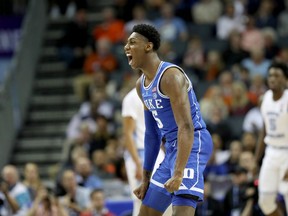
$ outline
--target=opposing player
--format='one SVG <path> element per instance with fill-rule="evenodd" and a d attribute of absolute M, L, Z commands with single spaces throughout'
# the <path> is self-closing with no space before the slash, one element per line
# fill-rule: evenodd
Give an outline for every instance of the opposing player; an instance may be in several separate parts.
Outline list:
<path fill-rule="evenodd" d="M 198 102 L 192 88 L 192 83 L 181 68 L 176 65 L 166 62 L 161 61 L 157 55 L 157 51 L 160 46 L 160 36 L 157 30 L 149 25 L 142 24 L 134 26 L 131 36 L 130 35 L 124 48 L 128 59 L 129 65 L 134 69 L 140 69 L 143 73 L 136 83 L 136 88 L 139 96 L 142 100 L 144 104 L 144 111 L 146 130 L 145 129 L 143 177 L 141 185 L 134 192 L 137 197 L 142 200 L 139 216 L 157 216 L 162 214 L 168 206 L 172 203 L 173 207 L 173 215 L 182 216 L 190 215 L 193 216 L 198 202 L 203 200 L 203 189 L 204 185 L 203 174 L 206 164 L 212 152 L 212 139 L 201 116 Z M 165 146 L 166 153 L 164 160 L 151 179 L 152 172 L 157 155 L 159 151 L 161 138 L 166 139 Z"/>
<path fill-rule="evenodd" d="M 260 171 L 259 182 L 259 205 L 265 215 L 274 216 L 282 215 L 276 204 L 276 198 L 278 191 L 284 195 L 287 211 L 288 209 L 288 162 L 287 158 L 288 152 L 288 90 L 286 89 L 287 85 L 288 74 L 287 65 L 280 63 L 274 63 L 269 67 L 268 74 L 268 82 L 269 90 L 264 94 L 261 108 L 261 112 L 264 122 L 264 127 L 259 139 L 256 154 L 256 158 L 259 162 L 263 154 L 264 148 L 266 143 L 265 154 Z"/>
<path fill-rule="evenodd" d="M 127 175 L 129 184 L 132 191 L 138 187 L 141 183 L 143 170 L 142 166 L 144 158 L 144 135 L 145 129 L 143 104 L 137 94 L 136 88 L 133 88 L 124 98 L 122 104 L 123 133 L 125 140 L 125 146 L 127 150 L 125 153 L 125 162 L 126 170 L 128 170 Z M 139 212 L 141 204 L 141 200 L 139 200 L 132 192 L 133 206 L 133 216 L 137 216 Z M 157 169 L 164 158 L 164 151 L 160 150 L 155 164 L 153 172 Z M 164 215 L 171 216 L 172 212 L 171 207 L 166 210 Z"/>

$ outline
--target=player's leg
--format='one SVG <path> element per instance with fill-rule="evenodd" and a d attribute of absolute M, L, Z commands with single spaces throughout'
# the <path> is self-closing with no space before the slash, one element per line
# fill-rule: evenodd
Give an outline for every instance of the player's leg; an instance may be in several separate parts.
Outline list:
<path fill-rule="evenodd" d="M 163 214 L 169 205 L 171 205 L 172 199 L 172 195 L 164 188 L 164 184 L 171 176 L 169 164 L 169 154 L 170 153 L 166 154 L 164 159 L 159 167 L 151 178 L 149 187 L 143 200 L 142 203 L 140 210 L 139 216 L 148 216 L 146 215 L 156 216 L 163 215 Z"/>
<path fill-rule="evenodd" d="M 161 149 L 160 149 L 157 159 L 155 163 L 155 166 L 153 172 L 154 174 L 155 172 L 158 168 L 160 164 L 161 164 L 165 157 L 165 154 L 163 150 Z M 169 206 L 164 213 L 163 216 L 171 216 L 172 214 L 172 205 L 169 205 Z"/>
<path fill-rule="evenodd" d="M 133 190 L 137 188 L 140 184 L 140 183 L 135 177 L 136 171 L 136 167 L 134 162 L 133 161 L 132 157 L 129 155 L 128 154 L 125 158 L 125 165 L 127 172 L 128 183 L 129 183 L 131 193 L 131 197 L 133 201 L 133 212 L 132 216 L 137 216 L 140 210 L 141 202 L 142 201 L 138 199 L 133 192 Z"/>
<path fill-rule="evenodd" d="M 259 199 L 258 204 L 262 211 L 265 215 L 274 216 L 280 216 L 277 205 L 276 200 L 279 185 L 280 179 L 279 167 L 277 159 L 277 155 L 274 149 L 267 147 L 265 153 L 265 157 L 264 157 L 260 171 L 259 180 Z"/>
<path fill-rule="evenodd" d="M 139 216 L 145 216 L 149 215 L 150 216 L 162 216 L 165 211 L 167 208 L 171 203 L 171 195 L 168 193 L 164 193 L 160 191 L 153 187 L 149 187 L 141 206 Z"/>
<path fill-rule="evenodd" d="M 197 205 L 197 202 L 201 202 L 203 200 L 204 190 L 204 180 L 203 173 L 212 153 L 213 146 L 212 142 L 212 138 L 207 130 L 201 130 L 195 131 L 193 147 L 184 171 L 182 183 L 178 191 L 174 192 L 172 203 L 173 207 L 176 206 L 191 206 L 195 209 Z M 171 168 L 173 174 L 174 164 L 176 159 L 177 151 L 176 149 L 174 152 L 174 161 L 171 161 Z M 176 197 L 181 197 L 187 199 L 180 199 Z"/>
<path fill-rule="evenodd" d="M 193 216 L 195 215 L 195 211 L 198 201 L 198 197 L 190 196 L 191 195 L 183 196 L 179 195 L 181 196 L 173 196 L 172 200 L 173 206 L 173 216 L 187 216 L 185 215 Z"/>
<path fill-rule="evenodd" d="M 280 176 L 281 180 L 279 188 L 279 191 L 282 195 L 284 199 L 285 207 L 287 214 L 288 212 L 288 181 L 286 180 L 284 180 L 284 175 L 285 177 L 286 172 L 288 169 L 288 165 L 287 156 L 288 150 L 284 151 L 283 150 L 282 160 L 283 162 L 280 171 Z"/>
<path fill-rule="evenodd" d="M 173 206 L 173 214 L 171 215 L 176 216 L 185 216 L 189 215 L 190 216 L 194 216 L 195 214 L 195 209 L 193 207 L 187 206 Z"/>

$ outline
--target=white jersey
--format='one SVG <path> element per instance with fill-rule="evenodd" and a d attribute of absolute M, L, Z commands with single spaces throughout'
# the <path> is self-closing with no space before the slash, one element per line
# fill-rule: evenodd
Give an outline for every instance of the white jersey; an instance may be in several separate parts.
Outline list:
<path fill-rule="evenodd" d="M 137 93 L 136 88 L 133 88 L 124 98 L 122 104 L 122 117 L 131 117 L 135 120 L 136 124 L 136 128 L 134 136 L 134 139 L 138 150 L 140 149 L 144 149 L 144 134 L 145 130 L 144 113 L 144 109 L 143 104 Z"/>
<path fill-rule="evenodd" d="M 287 148 L 288 146 L 288 90 L 285 90 L 282 96 L 279 100 L 275 101 L 273 99 L 273 94 L 272 90 L 268 90 L 264 95 L 263 100 L 261 107 L 261 114 L 262 114 L 266 129 L 266 135 L 264 139 L 264 142 L 268 145 L 276 147 L 283 147 Z"/>

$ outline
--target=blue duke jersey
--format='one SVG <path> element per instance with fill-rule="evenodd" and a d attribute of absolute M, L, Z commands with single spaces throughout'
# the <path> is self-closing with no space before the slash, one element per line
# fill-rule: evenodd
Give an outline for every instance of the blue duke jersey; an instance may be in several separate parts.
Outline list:
<path fill-rule="evenodd" d="M 195 130 L 198 130 L 206 128 L 206 125 L 202 118 L 199 105 L 192 87 L 192 83 L 181 68 L 176 65 L 166 62 L 161 62 L 158 68 L 158 70 L 154 79 L 148 86 L 143 85 L 145 81 L 145 77 L 146 76 L 142 75 L 142 82 L 141 89 L 142 97 L 146 107 L 151 111 L 154 118 L 160 130 L 163 138 L 164 136 L 167 141 L 172 141 L 176 139 L 178 130 L 177 125 L 174 118 L 172 109 L 169 98 L 161 93 L 160 88 L 160 82 L 161 78 L 164 73 L 168 68 L 175 67 L 182 71 L 185 76 L 189 82 L 189 87 L 187 90 L 190 103 L 191 114 Z"/>
<path fill-rule="evenodd" d="M 191 195 L 196 196 L 198 201 L 203 200 L 204 186 L 203 172 L 210 157 L 213 149 L 212 140 L 210 134 L 206 129 L 206 125 L 202 118 L 199 105 L 192 87 L 192 83 L 182 69 L 176 65 L 166 62 L 161 62 L 159 66 L 156 74 L 152 82 L 147 86 L 145 86 L 145 76 L 142 74 L 141 81 L 141 92 L 144 103 L 151 112 L 161 132 L 162 137 L 165 137 L 166 141 L 165 145 L 166 153 L 165 157 L 162 163 L 150 180 L 150 187 L 168 196 L 172 196 L 164 187 L 165 182 L 173 175 L 176 157 L 177 157 L 177 138 L 178 128 L 173 113 L 169 98 L 160 92 L 160 82 L 163 75 L 168 68 L 176 67 L 183 73 L 189 82 L 189 86 L 187 92 L 189 98 L 191 114 L 194 126 L 194 140 L 192 149 L 186 166 L 184 170 L 183 181 L 178 191 L 174 192 L 175 195 Z M 163 211 L 164 207 L 163 208 L 155 206 L 151 200 L 151 197 L 146 196 L 143 203 L 160 211 Z M 181 203 L 177 203 L 176 198 L 171 197 L 171 202 L 175 205 L 186 205 Z"/>

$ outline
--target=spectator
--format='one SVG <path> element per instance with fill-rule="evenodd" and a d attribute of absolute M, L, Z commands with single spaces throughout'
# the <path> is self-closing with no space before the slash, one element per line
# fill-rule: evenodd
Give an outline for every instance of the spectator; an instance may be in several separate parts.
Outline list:
<path fill-rule="evenodd" d="M 69 68 L 82 68 L 85 55 L 85 50 L 86 46 L 90 43 L 89 38 L 88 24 L 87 22 L 86 11 L 83 9 L 77 11 L 74 19 L 70 22 L 65 31 L 64 35 L 60 40 L 58 44 L 59 48 L 59 52 L 60 58 L 64 60 Z"/>
<path fill-rule="evenodd" d="M 101 115 L 97 115 L 96 118 L 97 129 L 94 135 L 94 142 L 91 143 L 90 148 L 90 152 L 89 150 L 90 156 L 91 156 L 95 150 L 101 149 L 105 149 L 105 148 L 107 145 L 108 141 L 111 137 L 112 135 L 109 130 L 109 127 L 108 120 L 105 116 Z"/>
<path fill-rule="evenodd" d="M 227 39 L 232 31 L 235 30 L 236 30 L 243 33 L 244 29 L 243 17 L 240 17 L 236 16 L 235 11 L 234 4 L 232 3 L 227 2 L 225 6 L 225 12 L 217 21 L 217 35 L 219 39 Z"/>
<path fill-rule="evenodd" d="M 133 30 L 134 25 L 141 24 L 152 24 L 152 22 L 146 18 L 146 10 L 144 6 L 140 5 L 136 5 L 133 9 L 133 19 L 126 23 L 125 26 L 125 33 L 126 35 L 130 35 L 132 32 L 132 28 Z"/>
<path fill-rule="evenodd" d="M 248 181 L 253 182 L 257 177 L 259 170 L 257 166 L 256 160 L 253 152 L 249 151 L 243 151 L 240 156 L 239 161 L 239 165 L 247 170 L 247 177 Z"/>
<path fill-rule="evenodd" d="M 205 80 L 209 81 L 213 81 L 217 79 L 222 70 L 224 66 L 224 64 L 222 60 L 221 56 L 219 52 L 214 50 L 210 50 L 207 55 L 207 59 L 205 63 L 205 68 L 204 66 L 206 73 Z"/>
<path fill-rule="evenodd" d="M 90 195 L 90 199 L 92 204 L 90 208 L 86 211 L 81 214 L 80 216 L 93 216 L 97 215 L 102 216 L 115 216 L 113 213 L 108 210 L 105 206 L 105 199 L 103 190 L 99 189 L 94 189 Z"/>
<path fill-rule="evenodd" d="M 270 0 L 262 0 L 258 9 L 256 13 L 256 26 L 259 28 L 270 27 L 274 29 L 276 29 L 277 25 L 277 19 L 274 15 L 273 13 L 275 6 L 275 5 L 274 1 Z"/>
<path fill-rule="evenodd" d="M 263 49 L 264 47 L 264 39 L 263 34 L 262 34 L 260 29 L 258 29 L 255 25 L 255 18 L 252 16 L 248 16 L 245 21 L 246 22 L 246 26 L 244 31 L 242 33 L 242 39 L 241 43 L 242 49 L 248 52 L 249 52 L 253 49 L 259 48 L 257 49 Z"/>
<path fill-rule="evenodd" d="M 163 40 L 166 40 L 171 42 L 179 40 L 182 41 L 186 41 L 188 38 L 188 34 L 185 22 L 180 18 L 176 17 L 174 14 L 174 10 L 172 4 L 168 3 L 164 3 L 162 7 L 161 8 L 161 14 L 160 18 L 156 19 L 154 22 L 161 35 Z"/>
<path fill-rule="evenodd" d="M 50 17 L 53 19 L 57 19 L 61 16 L 65 16 L 66 18 L 71 19 L 75 14 L 77 10 L 87 8 L 87 1 L 85 0 L 50 0 Z"/>
<path fill-rule="evenodd" d="M 234 171 L 232 175 L 232 180 L 233 184 L 232 186 L 227 192 L 225 196 L 224 203 L 224 209 L 226 214 L 224 215 L 235 215 L 240 216 L 242 212 L 243 213 L 247 211 L 245 207 L 251 207 L 247 209 L 251 210 L 252 207 L 249 198 L 254 195 L 256 191 L 252 188 L 249 187 L 247 177 L 247 171 L 246 169 L 241 167 L 237 167 Z M 253 199 L 252 202 L 253 204 Z M 246 214 L 249 215 L 251 214 Z"/>
<path fill-rule="evenodd" d="M 241 141 L 242 141 L 243 146 L 243 150 L 245 151 L 249 151 L 254 154 L 254 153 L 256 149 L 257 134 L 246 132 L 245 131 L 242 135 Z"/>
<path fill-rule="evenodd" d="M 195 5 L 191 8 L 191 12 L 193 19 L 196 24 L 214 24 L 216 19 L 217 20 L 220 16 L 222 11 L 222 5 L 221 1 L 217 0 L 201 0 L 195 3 Z"/>
<path fill-rule="evenodd" d="M 250 78 L 251 78 L 258 74 L 262 76 L 263 78 L 266 77 L 267 72 L 269 67 L 271 63 L 271 61 L 265 58 L 265 54 L 263 49 L 261 48 L 253 48 L 250 53 L 250 57 L 245 59 L 241 62 L 242 66 L 248 69 L 249 70 Z"/>
<path fill-rule="evenodd" d="M 174 51 L 172 43 L 168 41 L 161 41 L 161 45 L 158 51 L 158 53 L 162 60 L 165 61 L 176 63 L 177 63 L 178 58 L 176 57 L 178 57 L 176 52 Z"/>
<path fill-rule="evenodd" d="M 76 177 L 78 185 L 82 186 L 91 190 L 91 191 L 94 189 L 98 189 L 103 187 L 103 184 L 101 179 L 93 173 L 93 168 L 90 160 L 86 157 L 80 157 L 82 158 L 77 158 L 76 161 L 75 165 Z"/>
<path fill-rule="evenodd" d="M 230 102 L 232 93 L 233 79 L 232 73 L 229 71 L 225 71 L 221 73 L 218 80 L 219 80 L 219 85 L 221 88 L 222 92 L 222 96 L 226 105 L 229 106 L 230 106 Z"/>
<path fill-rule="evenodd" d="M 231 129 L 227 121 L 226 116 L 225 108 L 224 104 L 222 104 L 214 102 L 215 103 L 211 103 L 211 105 L 209 109 L 209 115 L 206 121 L 208 131 L 212 134 L 216 133 L 220 135 L 224 143 L 224 145 L 232 138 L 231 136 L 232 134 Z"/>
<path fill-rule="evenodd" d="M 278 25 L 277 31 L 280 37 L 287 37 L 288 35 L 288 1 L 285 1 L 286 6 L 284 10 L 279 14 L 278 19 L 277 21 Z"/>
<path fill-rule="evenodd" d="M 19 181 L 19 175 L 18 171 L 16 167 L 12 165 L 7 165 L 3 167 L 2 172 L 2 177 L 4 181 L 1 184 L 2 199 L 4 203 L 3 210 L 1 207 L 1 213 L 3 213 L 3 215 L 25 215 L 27 212 L 32 203 L 29 192 L 27 187 Z"/>
<path fill-rule="evenodd" d="M 269 27 L 262 29 L 262 32 L 264 40 L 264 44 L 265 56 L 266 58 L 271 60 L 272 59 L 279 54 L 279 50 L 280 50 L 277 44 L 277 34 L 275 30 Z"/>
<path fill-rule="evenodd" d="M 253 108 L 248 111 L 244 118 L 243 125 L 243 131 L 246 132 L 253 133 L 259 135 L 259 132 L 262 130 L 263 126 L 263 119 L 260 110 L 261 103 L 262 101 L 262 97 L 259 97 L 257 106 Z"/>
<path fill-rule="evenodd" d="M 266 92 L 267 88 L 267 87 L 265 83 L 265 78 L 259 74 L 252 77 L 251 83 L 249 89 L 249 93 L 253 99 L 253 104 L 257 105 L 258 103 L 259 97 L 260 97 Z"/>
<path fill-rule="evenodd" d="M 243 50 L 241 46 L 241 33 L 235 30 L 232 30 L 229 36 L 229 44 L 226 50 L 224 50 L 223 55 L 223 60 L 225 60 L 225 62 L 226 68 L 230 69 L 233 65 L 240 63 L 242 60 L 248 56 L 248 53 Z"/>
<path fill-rule="evenodd" d="M 280 61 L 286 64 L 287 66 L 288 64 L 288 48 L 282 48 L 280 52 L 278 57 L 279 61 Z"/>
<path fill-rule="evenodd" d="M 233 75 L 233 76 L 235 79 L 235 81 L 240 81 L 244 83 L 247 88 L 249 88 L 251 82 L 250 77 L 249 71 L 247 70 L 248 69 L 239 64 L 236 64 L 232 66 L 231 71 Z"/>
<path fill-rule="evenodd" d="M 245 85 L 241 82 L 238 81 L 233 83 L 232 90 L 231 100 L 230 109 L 230 115 L 235 116 L 242 116 L 244 117 L 245 115 L 252 107 L 253 106 Z"/>
<path fill-rule="evenodd" d="M 223 215 L 223 210 L 221 202 L 220 202 L 212 197 L 211 190 L 211 183 L 207 180 L 205 180 L 204 185 L 204 201 L 199 204 L 198 205 L 196 209 L 195 216 L 208 216 L 206 215 L 212 216 L 216 216 Z"/>
<path fill-rule="evenodd" d="M 92 155 L 92 160 L 93 164 L 95 167 L 95 174 L 101 178 L 102 179 L 110 179 L 115 177 L 116 170 L 115 166 L 112 162 L 108 160 L 106 151 L 101 149 L 97 150 L 95 150 Z"/>
<path fill-rule="evenodd" d="M 129 21 L 133 18 L 133 8 L 140 2 L 137 0 L 116 0 L 114 1 L 113 2 L 113 8 L 115 9 L 116 15 L 117 18 L 124 21 L 125 23 Z"/>
<path fill-rule="evenodd" d="M 229 147 L 229 151 L 230 155 L 229 158 L 225 163 L 225 164 L 227 167 L 229 173 L 233 173 L 236 168 L 237 167 L 239 163 L 239 159 L 242 152 L 243 146 L 242 148 L 242 143 L 238 140 L 234 140 L 230 143 Z"/>
<path fill-rule="evenodd" d="M 62 176 L 62 185 L 65 191 L 65 195 L 60 197 L 59 200 L 61 205 L 62 204 L 68 211 L 70 216 L 74 215 L 78 215 L 84 210 L 89 207 L 90 203 L 89 194 L 90 194 L 90 190 L 86 188 L 77 185 L 76 176 L 74 172 L 70 170 L 65 170 Z"/>
<path fill-rule="evenodd" d="M 196 37 L 191 37 L 188 42 L 188 45 L 184 54 L 183 61 L 183 67 L 188 71 L 192 69 L 192 72 L 190 73 L 196 74 L 199 79 L 204 79 L 204 74 L 205 56 L 205 52 L 203 46 L 203 44 L 200 37 L 198 37 L 194 36 Z"/>
<path fill-rule="evenodd" d="M 102 14 L 103 20 L 98 26 L 97 24 L 93 31 L 94 40 L 97 41 L 103 38 L 105 38 L 113 44 L 115 44 L 123 42 L 124 36 L 124 22 L 121 20 L 116 18 L 115 10 L 111 7 L 107 7 L 102 10 Z"/>
<path fill-rule="evenodd" d="M 43 183 L 42 183 L 40 178 L 37 164 L 33 163 L 26 163 L 24 169 L 24 179 L 23 183 L 28 189 L 29 190 L 31 199 L 34 200 L 39 189 L 43 187 Z"/>
<path fill-rule="evenodd" d="M 102 70 L 107 73 L 111 73 L 117 69 L 117 64 L 118 64 L 115 56 L 112 52 L 112 45 L 108 39 L 109 38 L 99 38 L 95 44 L 96 51 L 88 55 L 85 60 L 84 63 L 83 69 L 86 74 L 90 75 L 100 70 Z"/>
<path fill-rule="evenodd" d="M 37 195 L 33 203 L 33 204 L 28 213 L 27 216 L 68 216 L 68 213 L 63 206 L 59 203 L 57 198 L 53 195 L 48 193 L 48 191 L 44 188 L 42 188 L 38 190 Z"/>
<path fill-rule="evenodd" d="M 84 74 L 78 75 L 74 80 L 74 90 L 79 99 L 82 101 L 85 99 L 85 93 L 90 90 L 89 87 L 94 81 L 95 84 L 95 79 L 100 77 L 98 76 L 102 76 L 105 78 L 99 78 L 107 83 L 109 76 L 115 72 L 118 67 L 118 62 L 115 55 L 112 52 L 112 45 L 107 39 L 103 38 L 95 42 L 96 51 L 91 53 L 86 57 L 84 61 L 83 68 Z M 101 87 L 105 87 L 105 85 L 101 85 Z"/>
<path fill-rule="evenodd" d="M 205 120 L 205 121 L 209 120 L 210 116 L 211 107 L 215 106 L 214 105 L 214 104 L 218 104 L 218 106 L 222 107 L 222 113 L 224 118 L 228 117 L 228 110 L 225 103 L 222 93 L 222 90 L 220 86 L 216 84 L 214 84 L 209 87 L 205 93 L 204 97 L 200 100 L 200 104 L 203 117 Z"/>

